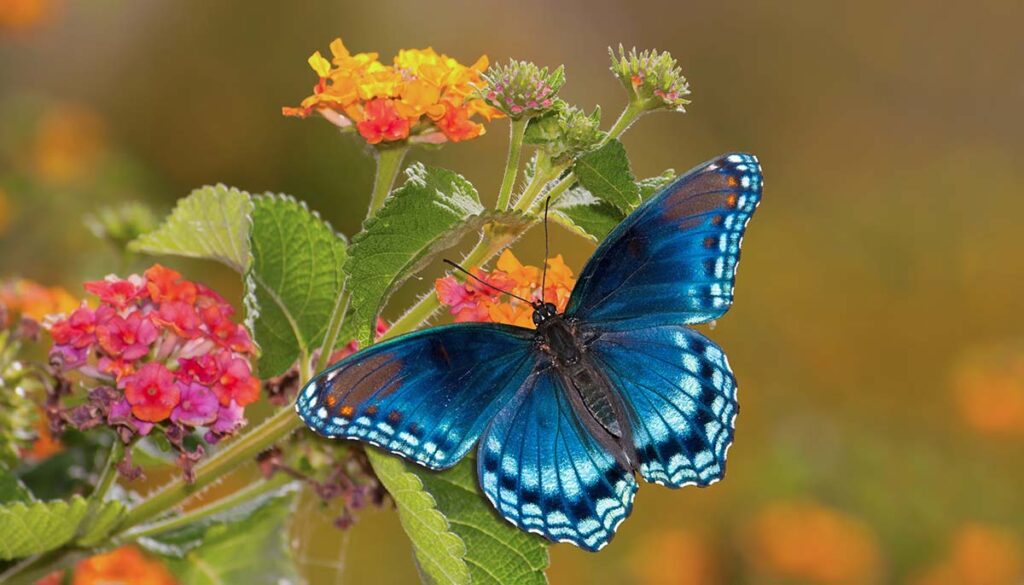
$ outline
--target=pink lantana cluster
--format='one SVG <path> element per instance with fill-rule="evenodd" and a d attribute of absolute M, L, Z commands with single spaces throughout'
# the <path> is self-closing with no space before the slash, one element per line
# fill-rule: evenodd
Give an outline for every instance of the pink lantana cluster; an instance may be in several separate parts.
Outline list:
<path fill-rule="evenodd" d="M 183 437 L 193 431 L 205 429 L 205 442 L 214 443 L 244 426 L 243 407 L 259 399 L 260 383 L 249 363 L 255 348 L 247 328 L 232 320 L 234 309 L 220 295 L 203 285 L 183 279 L 178 272 L 156 264 L 141 275 L 132 275 L 124 279 L 112 276 L 83 285 L 99 299 L 95 309 L 84 303 L 70 314 L 48 324 L 53 341 L 50 361 L 63 376 L 79 379 L 91 390 L 87 402 L 63 411 L 63 418 L 81 429 L 105 423 L 117 429 L 126 444 L 136 435 L 147 435 L 158 425 L 175 446 L 179 446 Z"/>

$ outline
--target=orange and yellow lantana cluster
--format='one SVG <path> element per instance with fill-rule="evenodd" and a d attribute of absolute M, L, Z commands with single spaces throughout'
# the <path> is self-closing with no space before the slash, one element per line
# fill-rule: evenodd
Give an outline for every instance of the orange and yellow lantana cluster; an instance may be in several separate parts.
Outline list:
<path fill-rule="evenodd" d="M 491 285 L 487 286 L 470 278 L 461 283 L 453 276 L 436 279 L 435 286 L 439 301 L 449 307 L 457 322 L 473 321 L 501 323 L 533 328 L 532 314 L 534 309 L 528 304 L 496 290 L 501 289 L 530 300 L 539 299 L 543 271 L 539 267 L 524 265 L 507 249 L 500 257 L 495 270 L 488 272 L 477 269 L 471 270 L 475 276 Z M 543 295 L 545 301 L 555 304 L 559 312 L 564 311 L 575 282 L 573 271 L 565 264 L 562 255 L 547 260 L 547 272 Z"/>
<path fill-rule="evenodd" d="M 21 279 L 0 282 L 0 305 L 4 310 L 7 321 L 19 316 L 41 322 L 47 316 L 53 314 L 68 313 L 75 309 L 79 303 L 67 290 L 61 287 L 47 287 L 30 280 Z M 4 316 L 0 313 L 0 326 L 7 326 L 4 322 Z"/>
<path fill-rule="evenodd" d="M 339 38 L 330 44 L 332 59 L 328 60 L 318 50 L 307 61 L 320 78 L 311 95 L 304 99 L 299 107 L 286 107 L 281 110 L 284 115 L 302 117 L 318 112 L 337 125 L 344 127 L 354 124 L 360 135 L 371 144 L 403 141 L 413 135 L 425 142 L 461 141 L 475 138 L 484 133 L 484 126 L 474 120 L 475 115 L 487 120 L 502 116 L 501 112 L 490 106 L 475 93 L 482 81 L 481 73 L 488 67 L 487 56 L 482 56 L 473 65 L 467 66 L 430 48 L 401 50 L 390 65 L 381 64 L 376 53 L 351 54 Z"/>

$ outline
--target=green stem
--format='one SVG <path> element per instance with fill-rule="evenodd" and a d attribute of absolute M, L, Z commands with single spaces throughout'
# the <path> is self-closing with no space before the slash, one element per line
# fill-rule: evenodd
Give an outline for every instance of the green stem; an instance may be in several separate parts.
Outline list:
<path fill-rule="evenodd" d="M 278 473 L 268 480 L 259 482 L 223 498 L 189 512 L 131 530 L 124 533 L 116 539 L 115 545 L 119 545 L 134 541 L 140 538 L 151 536 L 171 531 L 201 520 L 208 518 L 254 499 L 264 494 L 272 492 L 283 487 L 295 479 L 283 473 Z"/>
<path fill-rule="evenodd" d="M 40 579 L 53 572 L 69 568 L 86 556 L 88 552 L 78 549 L 58 549 L 49 552 L 27 557 L 0 574 L 0 583 L 7 585 L 33 585 Z"/>
<path fill-rule="evenodd" d="M 125 446 L 123 442 L 115 435 L 104 467 L 96 486 L 89 498 L 89 510 L 93 511 L 101 505 L 106 495 L 114 483 L 117 476 L 117 465 L 124 456 Z"/>
<path fill-rule="evenodd" d="M 367 218 L 373 217 L 384 204 L 387 197 L 391 190 L 402 164 L 404 158 L 408 150 L 408 145 L 393 147 L 384 147 L 376 149 L 376 171 Z"/>
<path fill-rule="evenodd" d="M 121 524 L 121 532 L 154 518 L 175 507 L 186 499 L 222 477 L 228 472 L 250 460 L 294 431 L 302 427 L 303 423 L 290 406 L 280 410 L 245 434 L 231 442 L 195 468 L 196 476 L 194 483 L 188 484 L 179 476 L 149 496 L 128 512 Z"/>
<path fill-rule="evenodd" d="M 350 296 L 344 285 L 337 296 L 323 344 L 320 349 L 320 353 L 315 366 L 314 371 L 319 372 L 325 369 L 329 362 L 335 346 L 349 306 Z M 308 377 L 300 381 L 303 385 L 311 379 Z"/>
<path fill-rule="evenodd" d="M 498 197 L 496 208 L 503 211 L 508 208 L 518 171 L 525 133 L 528 123 L 528 118 L 510 119 L 510 143 L 503 178 Z"/>
<path fill-rule="evenodd" d="M 617 138 L 629 128 L 646 110 L 640 104 L 630 101 L 621 113 L 619 117 L 609 130 L 603 143 L 609 140 Z"/>

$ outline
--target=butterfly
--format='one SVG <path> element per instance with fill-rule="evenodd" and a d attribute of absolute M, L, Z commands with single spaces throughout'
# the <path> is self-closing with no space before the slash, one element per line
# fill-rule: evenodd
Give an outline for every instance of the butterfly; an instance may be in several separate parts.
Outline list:
<path fill-rule="evenodd" d="M 608 235 L 582 270 L 563 314 L 551 303 L 532 301 L 535 330 L 497 323 L 459 323 L 429 328 L 379 343 L 337 362 L 311 380 L 299 393 L 295 409 L 308 426 L 323 436 L 363 440 L 437 471 L 454 466 L 478 443 L 476 463 L 480 488 L 500 515 L 522 529 L 595 552 L 607 544 L 631 510 L 640 475 L 646 481 L 672 487 L 711 485 L 723 477 L 738 408 L 736 382 L 723 350 L 689 326 L 720 318 L 733 303 L 735 275 L 745 228 L 762 196 L 762 173 L 756 156 L 730 153 L 696 167 L 641 204 Z"/>

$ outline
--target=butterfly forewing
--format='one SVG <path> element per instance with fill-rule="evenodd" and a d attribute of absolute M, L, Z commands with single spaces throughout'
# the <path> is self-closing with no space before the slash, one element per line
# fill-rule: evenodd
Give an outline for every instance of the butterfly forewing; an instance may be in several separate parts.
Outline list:
<path fill-rule="evenodd" d="M 735 274 L 745 227 L 761 198 L 762 176 L 757 158 L 747 154 L 730 154 L 701 165 L 675 181 L 642 205 L 614 229 L 596 251 L 581 273 L 566 309 L 566 315 L 587 322 L 605 322 L 609 327 L 663 324 L 700 323 L 721 317 L 732 303 Z"/>

